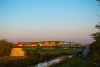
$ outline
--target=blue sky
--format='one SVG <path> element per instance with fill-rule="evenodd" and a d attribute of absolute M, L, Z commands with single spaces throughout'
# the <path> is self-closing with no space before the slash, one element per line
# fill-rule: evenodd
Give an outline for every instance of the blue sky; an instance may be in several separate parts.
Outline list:
<path fill-rule="evenodd" d="M 13 42 L 24 41 L 36 41 L 53 40 L 58 40 L 71 41 L 83 43 L 91 43 L 92 41 L 91 37 L 89 35 L 93 32 L 95 32 L 94 25 L 98 23 L 100 20 L 96 15 L 100 15 L 100 7 L 97 6 L 98 4 L 99 3 L 94 0 L 0 0 L 0 39 L 8 39 L 8 40 Z"/>

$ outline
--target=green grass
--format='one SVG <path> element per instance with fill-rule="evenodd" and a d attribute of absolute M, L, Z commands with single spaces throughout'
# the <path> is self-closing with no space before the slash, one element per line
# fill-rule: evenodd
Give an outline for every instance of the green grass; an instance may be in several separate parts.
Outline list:
<path fill-rule="evenodd" d="M 95 67 L 93 63 L 93 62 L 90 57 L 83 57 L 79 55 L 77 56 L 76 56 L 71 59 L 67 62 L 60 65 L 59 67 Z"/>
<path fill-rule="evenodd" d="M 55 47 L 36 47 L 27 46 L 23 47 L 23 50 L 26 51 L 40 51 L 44 50 L 42 51 L 47 50 L 59 50 L 57 51 L 61 50 L 59 51 L 69 50 L 78 51 L 82 51 L 82 48 L 74 48 L 70 47 L 72 48 L 68 47 L 61 47 L 55 46 L 57 47 L 53 46 Z"/>

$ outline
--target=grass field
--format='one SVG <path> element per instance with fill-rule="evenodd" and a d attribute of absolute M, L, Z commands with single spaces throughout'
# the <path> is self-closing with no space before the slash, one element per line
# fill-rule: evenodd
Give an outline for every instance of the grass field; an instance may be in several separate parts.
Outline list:
<path fill-rule="evenodd" d="M 26 47 L 28 46 L 22 48 L 24 49 L 22 50 L 27 51 L 44 51 L 49 50 L 51 51 L 54 50 L 52 51 L 59 50 L 57 51 L 61 50 L 59 51 L 64 50 L 71 50 L 78 51 L 82 51 L 83 48 L 78 48 L 66 47 L 57 47 L 59 46 L 53 47 Z"/>
<path fill-rule="evenodd" d="M 95 67 L 95 64 L 94 66 L 93 62 L 90 57 L 83 57 L 79 55 L 77 56 L 76 56 L 71 59 L 67 62 L 60 65 L 59 67 Z"/>

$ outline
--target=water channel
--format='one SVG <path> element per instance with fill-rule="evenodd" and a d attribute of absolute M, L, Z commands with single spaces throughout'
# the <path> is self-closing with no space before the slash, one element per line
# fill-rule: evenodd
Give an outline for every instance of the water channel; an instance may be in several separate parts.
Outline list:
<path fill-rule="evenodd" d="M 31 67 L 47 67 L 56 63 L 58 63 L 67 57 L 70 58 L 74 57 L 72 56 L 74 55 L 70 55 L 68 56 L 57 57 L 53 59 L 52 59 L 49 61 L 44 60 L 46 61 L 45 62 L 37 63 L 39 64 L 32 66 L 28 66 Z"/>

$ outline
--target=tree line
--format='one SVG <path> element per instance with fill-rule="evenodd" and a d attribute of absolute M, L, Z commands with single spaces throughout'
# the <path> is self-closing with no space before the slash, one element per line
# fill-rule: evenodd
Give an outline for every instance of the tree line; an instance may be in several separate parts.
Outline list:
<path fill-rule="evenodd" d="M 97 29 L 97 32 L 91 34 L 91 36 L 94 40 L 94 41 L 90 46 L 90 54 L 93 60 L 97 66 L 98 67 L 100 67 L 100 21 L 99 23 L 95 25 L 95 29 Z M 100 4 L 100 0 L 95 0 L 98 1 Z"/>
<path fill-rule="evenodd" d="M 0 40 L 0 57 L 6 56 L 10 56 L 9 55 L 11 51 L 11 48 L 15 46 L 15 44 L 7 41 L 8 40 Z"/>

